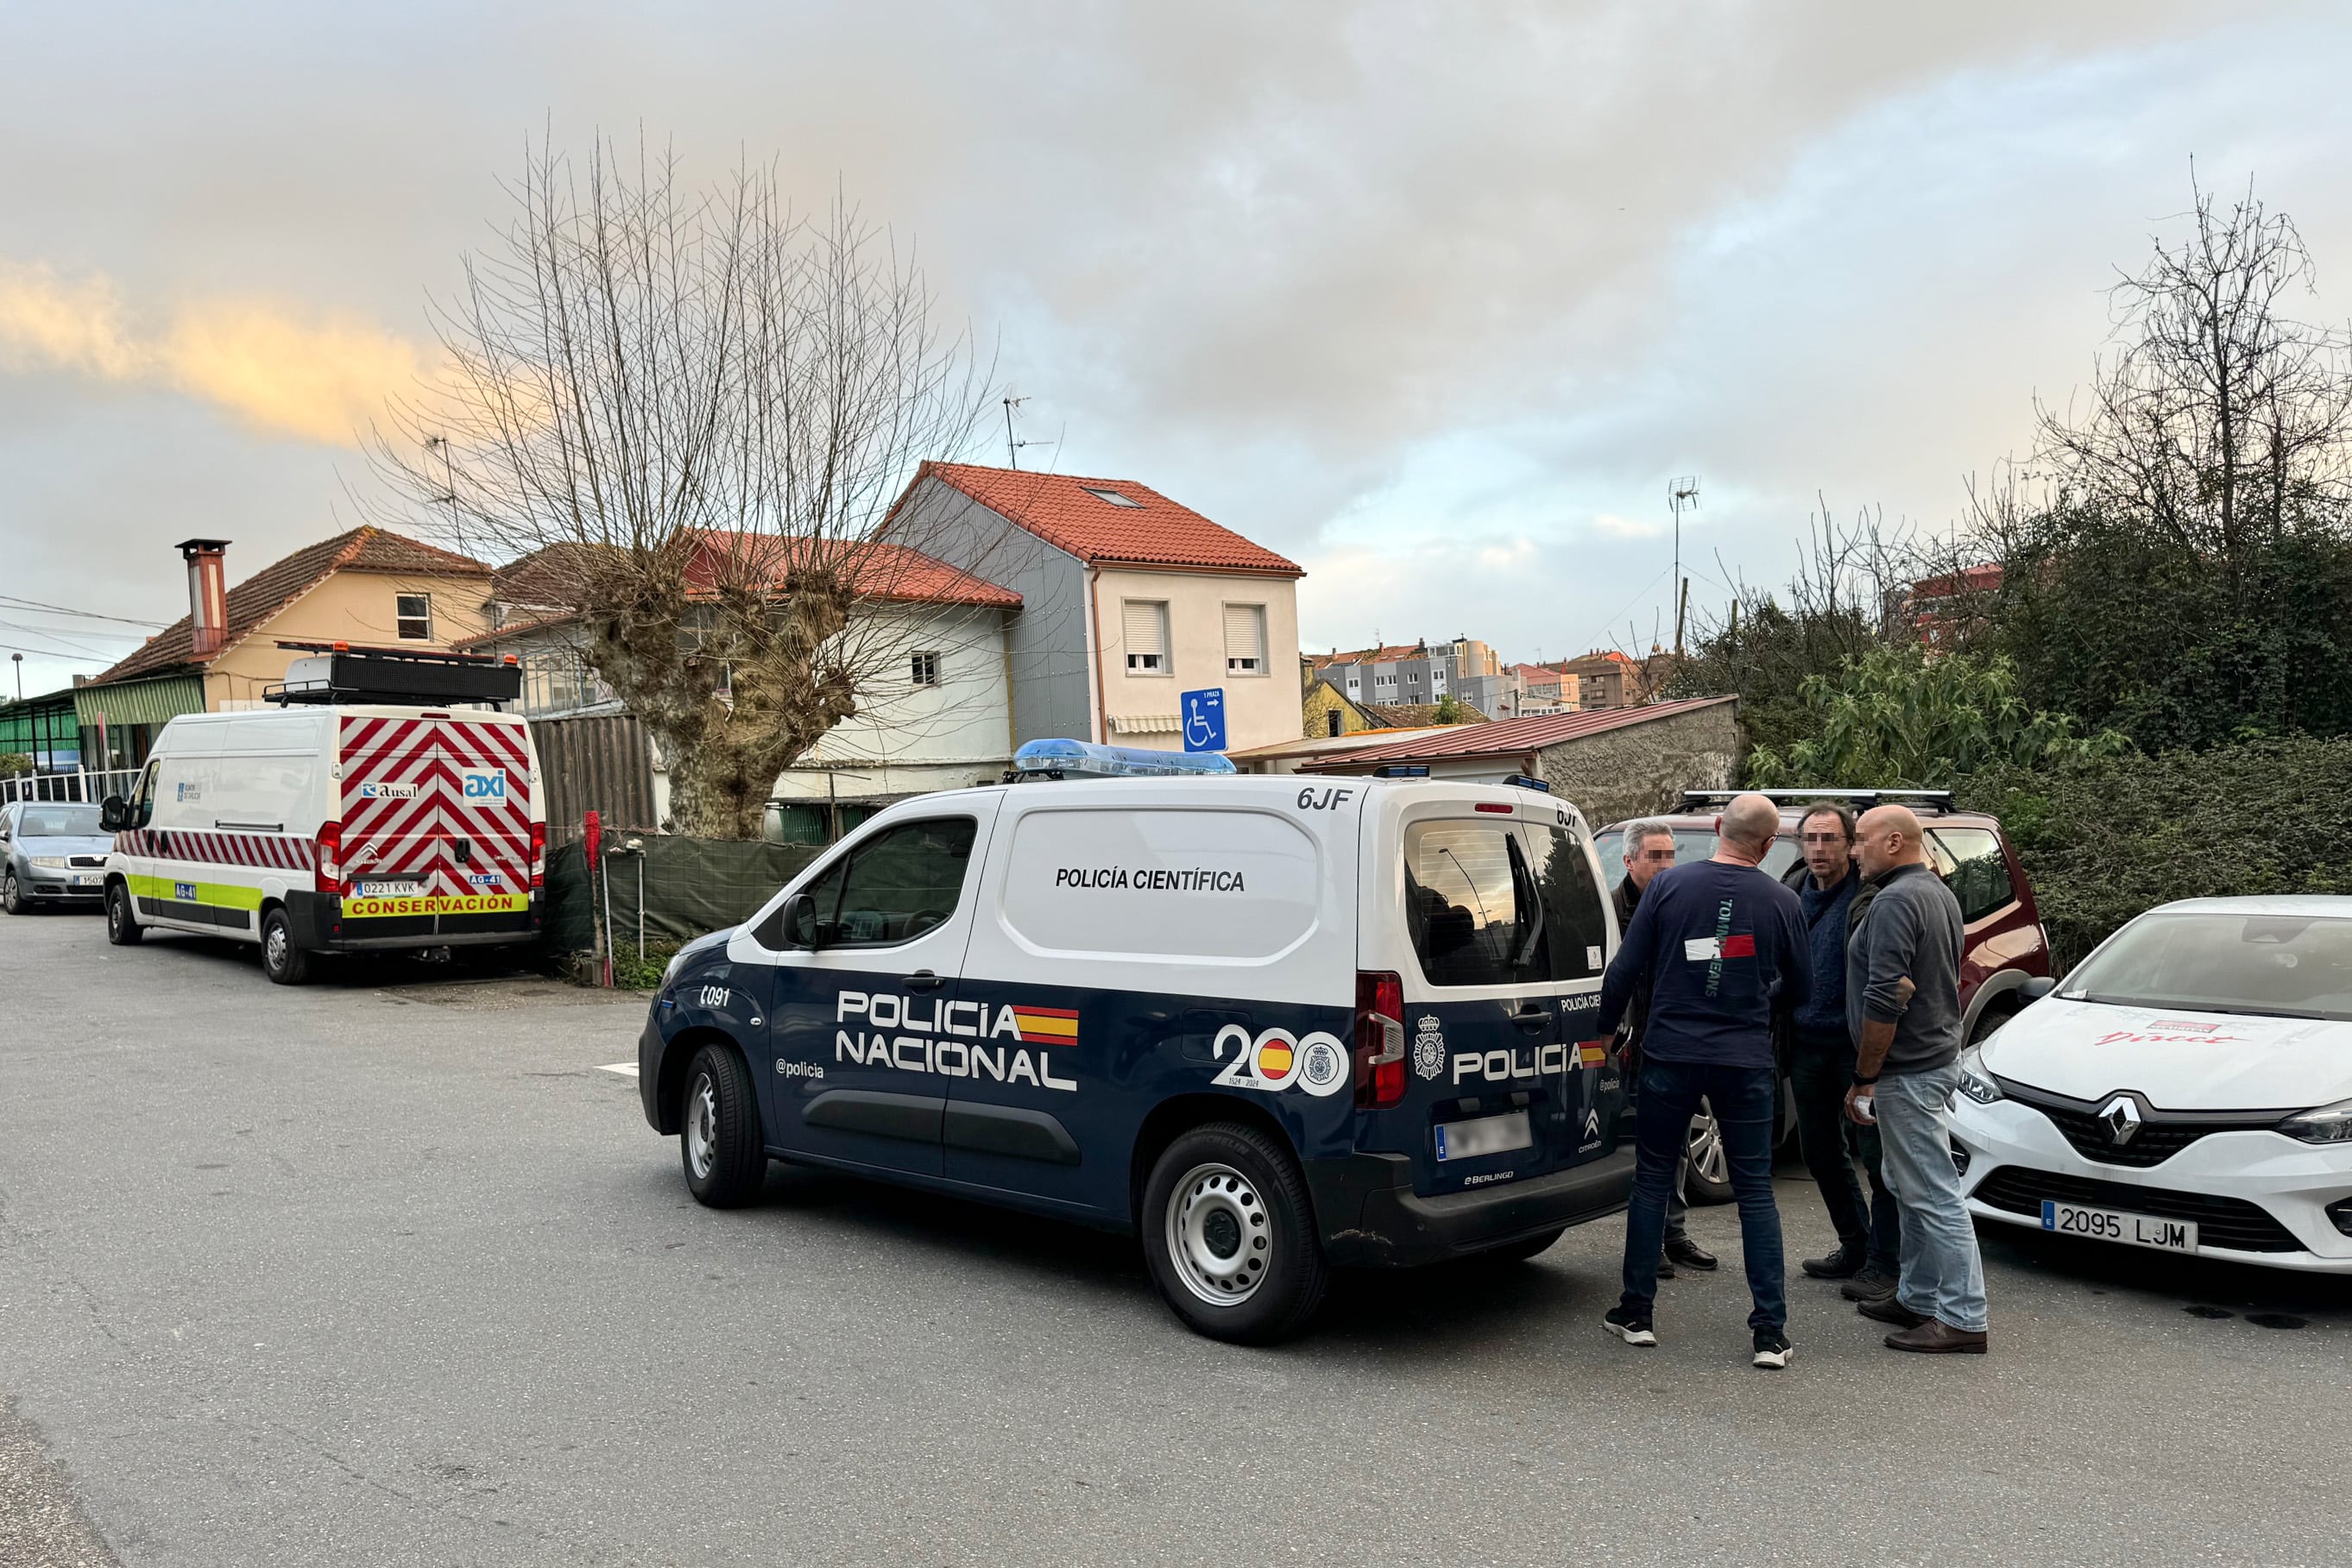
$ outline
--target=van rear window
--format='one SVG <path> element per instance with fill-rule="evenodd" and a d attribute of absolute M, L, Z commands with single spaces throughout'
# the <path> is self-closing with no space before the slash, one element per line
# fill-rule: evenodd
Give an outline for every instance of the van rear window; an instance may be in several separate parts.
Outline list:
<path fill-rule="evenodd" d="M 1433 821 L 1410 824 L 1405 832 L 1407 924 L 1424 977 L 1434 987 L 1528 985 L 1590 978 L 1603 968 L 1606 927 L 1598 891 L 1581 844 L 1566 831 L 1471 821 Z"/>

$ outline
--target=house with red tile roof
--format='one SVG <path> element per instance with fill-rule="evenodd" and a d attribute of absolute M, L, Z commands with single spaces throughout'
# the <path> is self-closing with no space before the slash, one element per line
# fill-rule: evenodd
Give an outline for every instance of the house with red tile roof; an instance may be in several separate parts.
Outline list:
<path fill-rule="evenodd" d="M 1164 749 L 1182 747 L 1181 693 L 1219 690 L 1229 750 L 1297 738 L 1300 724 L 1295 584 L 1305 572 L 1297 563 L 1136 481 L 933 462 L 924 464 L 888 517 L 887 537 L 1020 595 L 1006 633 L 1013 741 L 1065 737 Z"/>

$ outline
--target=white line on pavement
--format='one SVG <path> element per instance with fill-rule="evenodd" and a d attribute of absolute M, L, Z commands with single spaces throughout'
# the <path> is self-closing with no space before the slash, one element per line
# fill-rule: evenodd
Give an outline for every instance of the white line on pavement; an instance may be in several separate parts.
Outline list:
<path fill-rule="evenodd" d="M 631 1061 L 601 1065 L 597 1070 L 634 1078 L 639 1076 L 639 1065 L 635 1062 Z"/>

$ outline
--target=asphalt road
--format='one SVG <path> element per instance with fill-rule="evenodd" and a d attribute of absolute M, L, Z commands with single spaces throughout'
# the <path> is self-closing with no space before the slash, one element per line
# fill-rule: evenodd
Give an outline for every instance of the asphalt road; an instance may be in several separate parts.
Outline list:
<path fill-rule="evenodd" d="M 777 1171 L 762 1207 L 723 1215 L 694 1206 L 623 1075 L 644 1005 L 530 978 L 452 984 L 424 970 L 369 968 L 302 990 L 272 988 L 238 949 L 177 939 L 112 950 L 95 918 L 0 919 L 0 1561 L 135 1564 L 1428 1562 L 2337 1563 L 2343 1560 L 2352 1288 L 1990 1233 L 1994 1354 L 1981 1360 L 1902 1357 L 1822 1285 L 1792 1282 L 1792 1369 L 1749 1371 L 1738 1271 L 1666 1285 L 1655 1352 L 1622 1348 L 1596 1324 L 1614 1293 L 1618 1222 L 1586 1227 L 1528 1266 L 1347 1279 L 1310 1338 L 1268 1352 L 1232 1349 L 1188 1335 L 1155 1300 L 1130 1243 L 829 1176 Z M 1781 1188 L 1792 1259 L 1829 1241 L 1809 1183 Z M 1725 1208 L 1696 1216 L 1700 1239 L 1736 1260 L 1736 1218 Z"/>

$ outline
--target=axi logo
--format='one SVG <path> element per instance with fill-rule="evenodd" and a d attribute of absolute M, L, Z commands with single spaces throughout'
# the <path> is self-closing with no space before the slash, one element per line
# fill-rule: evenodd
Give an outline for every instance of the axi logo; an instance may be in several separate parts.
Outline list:
<path fill-rule="evenodd" d="M 470 800 L 505 800 L 507 797 L 507 779 L 504 768 L 467 768 L 461 771 L 464 797 Z"/>

